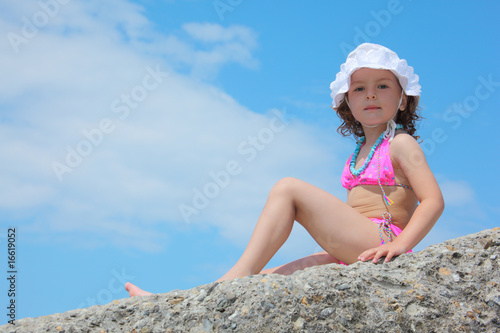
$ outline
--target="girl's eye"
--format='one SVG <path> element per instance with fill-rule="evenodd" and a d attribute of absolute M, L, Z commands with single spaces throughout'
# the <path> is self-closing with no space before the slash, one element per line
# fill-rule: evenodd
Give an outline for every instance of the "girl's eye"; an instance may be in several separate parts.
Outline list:
<path fill-rule="evenodd" d="M 363 91 L 364 88 L 362 87 L 358 87 L 353 90 L 355 91 Z"/>
<path fill-rule="evenodd" d="M 388 88 L 388 85 L 384 84 L 382 84 L 378 86 L 380 87 L 378 88 L 384 89 Z"/>

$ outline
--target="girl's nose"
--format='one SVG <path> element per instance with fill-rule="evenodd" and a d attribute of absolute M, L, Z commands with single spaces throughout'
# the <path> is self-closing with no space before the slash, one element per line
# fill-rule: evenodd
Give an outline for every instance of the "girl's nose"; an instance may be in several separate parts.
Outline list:
<path fill-rule="evenodd" d="M 377 99 L 376 92 L 374 87 L 367 87 L 366 90 L 366 100 L 373 100 Z"/>

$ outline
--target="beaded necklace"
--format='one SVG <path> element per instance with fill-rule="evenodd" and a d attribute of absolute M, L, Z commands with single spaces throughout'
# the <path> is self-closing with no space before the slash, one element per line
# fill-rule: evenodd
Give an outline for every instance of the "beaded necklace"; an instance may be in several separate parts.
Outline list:
<path fill-rule="evenodd" d="M 381 134 L 372 147 L 368 156 L 363 165 L 357 170 L 355 168 L 356 161 L 359 154 L 361 148 L 366 139 L 363 135 L 358 142 L 350 162 L 350 170 L 353 176 L 358 176 L 367 168 L 371 161 L 375 152 L 378 147 L 382 142 L 384 138 L 388 133 L 387 129 Z M 400 124 L 398 124 L 395 129 L 403 129 L 403 126 Z"/>
<path fill-rule="evenodd" d="M 357 170 L 355 168 L 355 164 L 359 153 L 362 146 L 365 141 L 366 140 L 364 136 L 360 138 L 357 145 L 352 157 L 350 164 L 350 170 L 353 176 L 358 176 L 367 168 L 371 161 L 376 150 L 381 143 L 384 138 L 386 132 L 383 132 L 372 147 L 363 165 Z"/>

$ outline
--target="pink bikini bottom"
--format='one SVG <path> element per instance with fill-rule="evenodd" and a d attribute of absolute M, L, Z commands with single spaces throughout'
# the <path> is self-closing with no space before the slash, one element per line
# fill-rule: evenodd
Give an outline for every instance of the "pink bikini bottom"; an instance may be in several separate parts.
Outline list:
<path fill-rule="evenodd" d="M 395 236 L 397 237 L 402 231 L 400 228 L 395 225 L 391 223 L 390 225 L 390 229 Z M 369 219 L 378 224 L 386 222 L 382 219 L 376 218 L 371 218 Z M 340 264 L 347 265 L 349 264 L 347 264 L 341 261 L 340 260 Z M 411 250 L 410 250 L 406 253 L 410 253 L 413 251 Z M 382 245 L 384 244 L 383 240 L 380 245 Z"/>
<path fill-rule="evenodd" d="M 395 225 L 391 223 L 389 227 L 393 234 L 397 237 L 402 231 L 400 228 Z M 369 219 L 378 224 L 386 222 L 382 219 L 376 218 L 369 218 Z M 385 242 L 381 242 L 381 245 L 385 244 L 383 243 Z"/>

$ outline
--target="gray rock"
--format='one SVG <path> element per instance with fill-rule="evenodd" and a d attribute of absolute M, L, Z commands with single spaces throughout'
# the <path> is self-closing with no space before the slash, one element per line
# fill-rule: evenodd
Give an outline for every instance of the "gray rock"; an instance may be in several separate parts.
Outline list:
<path fill-rule="evenodd" d="M 272 275 L 263 275 L 210 284 L 183 291 L 179 290 L 147 297 L 138 297 L 116 300 L 106 305 L 80 309 L 38 318 L 25 318 L 0 327 L 0 332 L 120 332 L 146 333 L 167 332 L 459 332 L 500 332 L 500 264 L 497 258 L 500 251 L 500 227 L 431 246 L 421 252 L 402 255 L 385 264 L 358 263 L 348 266 L 334 264 L 314 267 L 297 272 L 290 276 Z"/>

